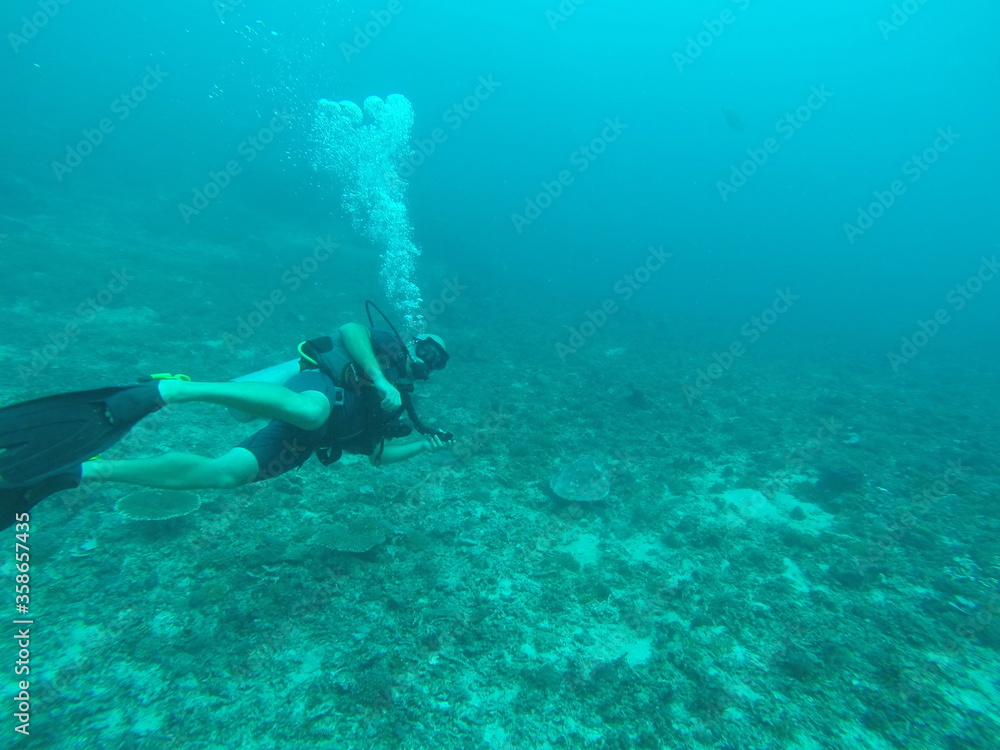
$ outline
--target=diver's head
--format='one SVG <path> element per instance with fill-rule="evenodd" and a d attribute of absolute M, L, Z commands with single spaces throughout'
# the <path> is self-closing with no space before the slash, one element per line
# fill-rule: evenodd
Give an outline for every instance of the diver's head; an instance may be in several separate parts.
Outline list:
<path fill-rule="evenodd" d="M 416 336 L 409 347 L 410 361 L 410 373 L 414 379 L 427 380 L 431 371 L 443 369 L 447 363 L 449 356 L 445 348 L 444 342 L 439 336 L 424 333 Z"/>

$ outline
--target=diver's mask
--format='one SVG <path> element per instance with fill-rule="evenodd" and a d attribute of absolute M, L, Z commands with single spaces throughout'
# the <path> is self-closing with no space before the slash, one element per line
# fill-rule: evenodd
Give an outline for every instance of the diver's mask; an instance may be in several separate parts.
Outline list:
<path fill-rule="evenodd" d="M 431 371 L 444 369 L 450 356 L 445 349 L 443 340 L 432 334 L 420 334 L 415 340 L 411 349 L 411 372 L 414 378 L 422 380 L 427 380 Z"/>

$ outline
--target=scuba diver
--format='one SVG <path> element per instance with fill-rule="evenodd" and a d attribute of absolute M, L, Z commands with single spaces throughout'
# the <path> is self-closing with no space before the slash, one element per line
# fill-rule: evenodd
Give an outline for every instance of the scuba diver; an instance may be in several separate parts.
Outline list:
<path fill-rule="evenodd" d="M 343 452 L 368 456 L 373 466 L 403 461 L 422 453 L 439 450 L 452 440 L 452 433 L 426 427 L 416 415 L 410 396 L 413 380 L 427 380 L 432 371 L 444 369 L 449 357 L 442 340 L 433 334 L 419 334 L 408 346 L 387 319 L 391 332 L 374 329 L 369 308 L 369 327 L 354 322 L 341 326 L 336 335 L 305 341 L 299 347 L 300 358 L 229 382 L 191 382 L 186 376 L 156 375 L 138 384 L 53 395 L 0 408 L 0 529 L 12 524 L 16 516 L 52 494 L 90 482 L 117 482 L 164 489 L 234 488 L 244 484 L 269 479 L 299 467 L 314 453 L 326 466 L 340 458 Z M 173 452 L 150 458 L 130 460 L 90 460 L 119 441 L 141 419 L 167 405 L 195 401 L 224 405 L 241 421 L 261 416 L 272 421 L 219 458 Z M 415 427 L 423 440 L 398 444 L 391 441 L 408 436 Z M 412 426 L 399 418 L 405 411 Z"/>

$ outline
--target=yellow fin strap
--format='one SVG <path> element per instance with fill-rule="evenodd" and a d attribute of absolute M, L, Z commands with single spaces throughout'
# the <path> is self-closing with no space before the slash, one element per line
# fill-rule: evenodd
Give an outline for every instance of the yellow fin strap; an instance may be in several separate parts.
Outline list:
<path fill-rule="evenodd" d="M 309 356 L 303 351 L 303 347 L 309 342 L 303 340 L 298 346 L 298 352 L 301 358 L 305 360 L 314 365 L 318 366 L 318 362 L 313 358 Z"/>

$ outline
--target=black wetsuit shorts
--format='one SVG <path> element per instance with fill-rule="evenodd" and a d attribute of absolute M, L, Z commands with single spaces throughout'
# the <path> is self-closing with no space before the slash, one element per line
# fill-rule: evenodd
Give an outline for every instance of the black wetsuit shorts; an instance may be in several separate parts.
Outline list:
<path fill-rule="evenodd" d="M 238 446 L 250 451 L 257 460 L 259 471 L 254 481 L 267 480 L 299 467 L 322 445 L 327 434 L 328 422 L 316 430 L 306 430 L 280 420 L 272 420 L 268 425 L 242 442 Z M 317 370 L 306 370 L 294 376 L 283 385 L 296 393 L 308 391 L 318 391 L 326 395 L 331 405 L 331 415 L 336 401 L 336 388 L 332 380 Z"/>

